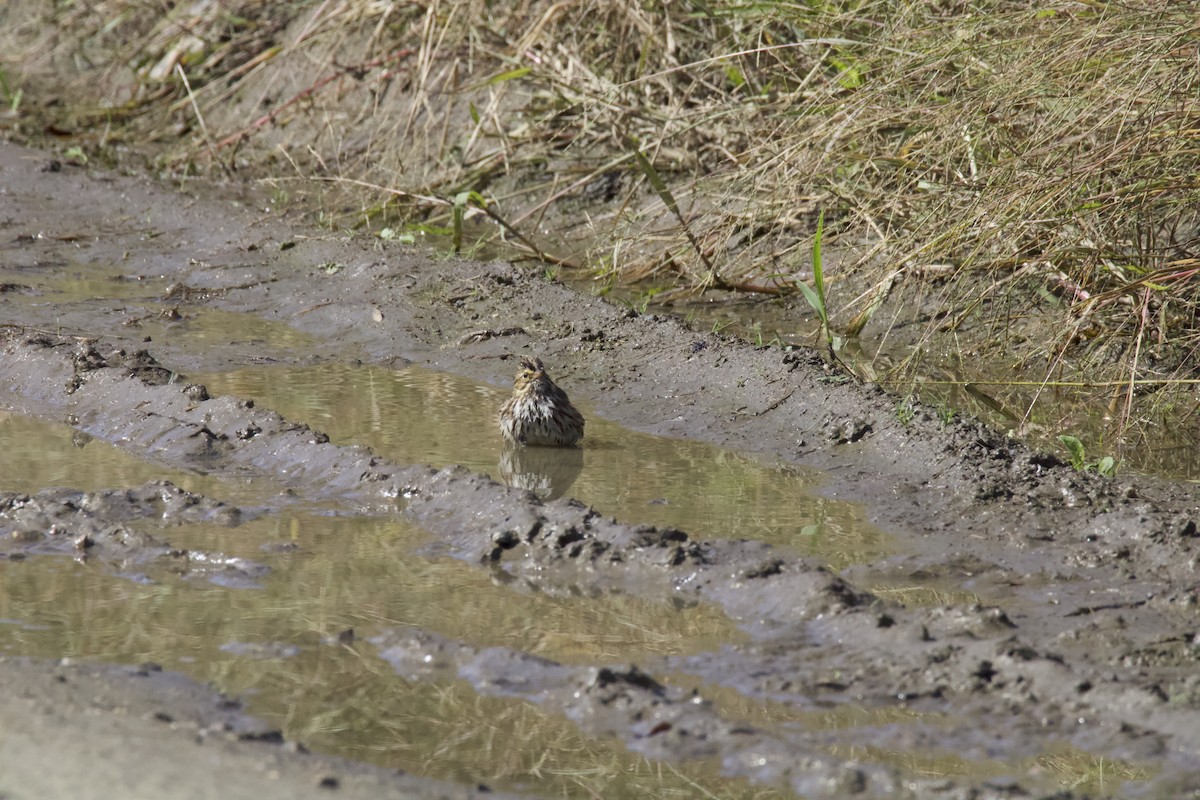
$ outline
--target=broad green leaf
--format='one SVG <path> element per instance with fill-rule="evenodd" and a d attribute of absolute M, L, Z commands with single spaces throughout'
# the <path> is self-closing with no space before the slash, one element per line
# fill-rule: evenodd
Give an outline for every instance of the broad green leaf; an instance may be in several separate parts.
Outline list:
<path fill-rule="evenodd" d="M 1081 441 L 1076 437 L 1069 435 L 1061 435 L 1057 438 L 1066 448 L 1070 452 L 1072 466 L 1076 469 L 1079 470 L 1084 468 L 1086 455 L 1084 447 Z"/>

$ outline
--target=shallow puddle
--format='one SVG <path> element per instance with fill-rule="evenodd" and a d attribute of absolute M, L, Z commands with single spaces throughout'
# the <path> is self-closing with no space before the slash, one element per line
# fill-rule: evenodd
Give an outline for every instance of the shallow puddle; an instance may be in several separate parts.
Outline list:
<path fill-rule="evenodd" d="M 265 359 L 268 352 L 276 358 L 286 357 L 290 353 L 304 352 L 311 347 L 312 337 L 285 324 L 238 313 L 190 306 L 182 308 L 175 314 L 173 306 L 159 312 L 139 315 L 131 314 L 125 324 L 135 327 L 154 341 L 172 342 L 172 337 L 179 337 L 178 341 L 186 341 L 189 347 L 211 352 L 213 347 L 257 345 L 262 347 Z"/>
<path fill-rule="evenodd" d="M 219 479 L 138 459 L 126 451 L 65 425 L 41 421 L 0 410 L 0 492 L 35 493 L 43 489 L 55 487 L 87 491 L 137 486 L 153 480 L 167 480 L 186 490 L 233 504 L 256 508 L 277 499 L 290 505 L 298 505 L 298 500 L 283 487 L 274 485 L 267 479 Z"/>
<path fill-rule="evenodd" d="M 118 266 L 71 265 L 46 273 L 39 267 L 0 267 L 0 292 L 7 307 L 19 309 L 50 306 L 55 309 L 56 325 L 51 332 L 64 335 L 90 332 L 94 327 L 94 314 L 99 310 L 127 335 L 141 335 L 148 342 L 186 342 L 188 348 L 207 350 L 232 345 L 259 345 L 276 357 L 311 349 L 313 337 L 291 326 L 252 315 L 214 309 L 194 304 L 189 298 L 189 292 L 200 298 L 212 292 L 173 285 L 165 278 L 154 276 L 131 276 Z"/>
<path fill-rule="evenodd" d="M 51 261 L 22 266 L 7 264 L 0 266 L 0 283 L 4 283 L 6 300 L 10 302 L 49 305 L 66 305 L 100 300 L 105 307 L 112 306 L 114 301 L 150 300 L 164 293 L 168 284 L 164 278 L 131 276 L 117 265 L 107 266 L 69 262 Z"/>
<path fill-rule="evenodd" d="M 513 582 L 505 573 L 492 573 L 452 558 L 427 558 L 415 553 L 431 542 L 402 519 L 336 516 L 307 509 L 252 520 L 232 529 L 218 525 L 190 525 L 147 531 L 174 546 L 262 561 L 264 552 L 282 552 L 277 566 L 289 575 L 277 588 L 294 596 L 291 610 L 311 620 L 323 618 L 331 608 L 349 615 L 337 624 L 348 626 L 418 626 L 478 645 L 505 645 L 564 662 L 608 662 L 636 656 L 704 651 L 743 637 L 722 614 L 706 606 L 676 608 L 619 594 L 595 598 L 557 598 Z M 32 492 L 55 486 L 83 490 L 118 488 L 162 479 L 213 498 L 260 504 L 268 501 L 261 484 L 223 480 L 158 466 L 136 459 L 117 448 L 62 426 L 0 412 L 0 491 Z M 254 604 L 282 612 L 274 598 L 253 592 L 230 595 L 246 603 L 244 620 L 261 617 Z M 79 580 L 109 580 L 86 571 L 72 574 Z M 181 622 L 190 618 L 187 605 L 178 609 Z M 320 611 L 302 609 L 303 604 L 315 604 Z"/>
<path fill-rule="evenodd" d="M 587 737 L 568 721 L 523 700 L 481 695 L 462 680 L 406 681 L 361 641 L 388 629 L 416 627 L 482 646 L 505 645 L 567 663 L 621 663 L 713 649 L 740 636 L 723 617 L 702 607 L 677 609 L 624 597 L 550 597 L 495 579 L 490 572 L 454 559 L 422 556 L 426 535 L 401 521 L 287 513 L 232 528 L 194 524 L 155 532 L 175 545 L 261 561 L 273 568 L 256 589 L 232 589 L 169 573 L 138 582 L 123 579 L 94 564 L 47 556 L 0 564 L 0 653 L 154 664 L 180 671 L 244 701 L 249 712 L 279 727 L 289 739 L 332 753 L 422 775 L 566 798 L 694 796 L 762 799 L 790 794 L 721 777 L 718 766 L 701 761 L 672 765 L 645 760 L 617 741 Z M 724 716 L 768 729 L 855 730 L 864 741 L 887 741 L 898 725 L 940 726 L 940 716 L 901 709 L 840 706 L 824 710 L 802 710 L 747 698 L 728 688 L 705 685 L 700 690 Z M 977 761 L 946 753 L 896 751 L 868 743 L 860 747 L 832 744 L 828 753 L 896 766 L 916 778 L 937 775 L 983 779 L 1028 770 L 1029 764 Z M 1107 774 L 1096 771 L 1103 762 L 1085 753 L 1065 753 L 1039 757 L 1047 789 L 1062 781 L 1099 792 L 1148 777 L 1134 766 L 1107 761 Z M 691 688 L 696 680 L 684 677 L 667 681 Z"/>
<path fill-rule="evenodd" d="M 505 646 L 568 664 L 623 664 L 712 651 L 746 638 L 723 614 L 705 606 L 678 607 L 620 595 L 548 596 L 502 572 L 435 555 L 427 536 L 402 520 L 337 516 L 288 502 L 280 513 L 231 528 L 203 525 L 145 529 L 174 546 L 266 563 L 272 570 L 252 588 L 233 588 L 163 570 L 122 577 L 103 564 L 49 555 L 0 563 L 0 653 L 164 665 L 246 701 L 248 711 L 279 726 L 288 737 L 328 752 L 433 777 L 567 797 L 776 797 L 781 792 L 719 777 L 719 765 L 693 761 L 681 767 L 645 760 L 617 741 L 585 737 L 574 724 L 523 700 L 482 695 L 462 680 L 405 681 L 362 640 L 390 629 L 418 628 L 477 646 Z M 215 394 L 240 395 L 327 433 L 338 443 L 360 443 L 400 463 L 460 464 L 546 496 L 572 495 L 615 517 L 684 529 L 697 538 L 753 538 L 816 557 L 837 568 L 894 554 L 897 542 L 867 523 L 859 506 L 815 494 L 821 475 L 705 445 L 635 433 L 590 414 L 583 449 L 505 449 L 494 420 L 508 390 L 416 367 L 399 370 L 334 364 L 303 367 L 257 367 L 193 377 Z M 66 427 L 0 413 L 0 491 L 32 492 L 50 486 L 90 489 L 130 486 L 161 478 L 217 499 L 257 507 L 281 498 L 267 480 L 242 484 L 156 466 Z M 1008 764 L 878 746 L 897 725 L 938 726 L 938 717 L 893 709 L 837 708 L 799 710 L 759 703 L 725 687 L 702 686 L 721 714 L 769 729 L 853 730 L 860 745 L 830 746 L 830 754 L 895 765 L 912 777 L 963 776 L 978 779 L 1030 770 L 1030 763 Z M 71 285 L 42 285 L 22 301 L 63 303 L 84 305 L 101 296 L 129 301 L 113 318 L 159 342 L 178 336 L 209 351 L 233 343 L 262 342 L 264 355 L 304 350 L 311 340 L 286 326 L 241 315 L 183 305 L 176 315 L 160 281 L 123 282 L 95 275 Z M 1097 759 L 1076 752 L 1037 760 L 1048 775 L 1094 792 L 1112 789 L 1089 775 Z M 1133 766 L 1108 762 L 1108 781 L 1144 780 Z"/>
<path fill-rule="evenodd" d="M 963 779 L 979 782 L 1020 774 L 1028 778 L 1032 787 L 1048 796 L 1064 787 L 1091 796 L 1107 796 L 1153 778 L 1154 770 L 1129 762 L 1096 755 L 1065 745 L 1041 755 L 1004 760 L 995 756 L 968 757 L 961 753 L 965 743 L 956 740 L 952 714 L 919 711 L 905 706 L 871 706 L 847 703 L 821 708 L 800 708 L 784 703 L 750 697 L 730 687 L 705 684 L 699 690 L 726 719 L 739 720 L 760 728 L 797 728 L 812 731 L 850 731 L 863 743 L 854 745 L 837 744 L 828 746 L 827 753 L 865 762 L 892 765 L 902 773 L 922 780 L 934 777 Z M 912 727 L 921 733 L 911 737 L 925 742 L 920 748 L 902 749 L 887 746 L 903 729 Z M 686 687 L 696 686 L 692 675 L 662 675 L 665 684 Z"/>
<path fill-rule="evenodd" d="M 182 577 L 169 568 L 139 571 L 134 579 L 114 574 L 108 565 L 52 555 L 0 562 L 0 653 L 54 658 L 67 657 L 126 663 L 152 662 L 180 671 L 246 701 L 250 712 L 281 726 L 287 736 L 326 751 L 434 777 L 533 789 L 563 797 L 648 796 L 667 789 L 684 794 L 695 784 L 719 797 L 775 797 L 776 791 L 720 777 L 716 766 L 697 763 L 678 768 L 645 760 L 615 741 L 596 741 L 580 733 L 574 725 L 525 701 L 482 696 L 462 681 L 408 683 L 358 641 L 393 628 L 421 628 L 478 646 L 507 646 L 565 663 L 607 663 L 705 651 L 745 637 L 720 613 L 706 606 L 677 607 L 625 596 L 553 597 L 457 559 L 424 555 L 428 537 L 402 520 L 337 516 L 288 511 L 231 528 L 212 524 L 159 528 L 143 521 L 133 523 L 172 545 L 267 564 L 272 570 L 253 588 L 234 589 L 208 582 L 202 572 Z M 84 489 L 110 488 L 163 478 L 222 499 L 243 492 L 227 482 L 151 465 L 65 427 L 7 414 L 0 417 L 6 447 L 0 454 L 0 491 L 33 491 L 55 485 Z M 247 496 L 263 500 L 260 487 L 243 487 Z"/>
<path fill-rule="evenodd" d="M 720 778 L 714 765 L 692 763 L 678 768 L 646 761 L 616 741 L 590 739 L 565 720 L 522 700 L 482 696 L 460 681 L 408 682 L 357 641 L 391 628 L 414 626 L 480 645 L 508 645 L 560 661 L 601 663 L 713 648 L 740 636 L 721 615 L 701 607 L 677 609 L 624 597 L 554 598 L 497 581 L 487 571 L 453 559 L 421 557 L 424 534 L 400 521 L 287 514 L 231 528 L 201 525 L 155 532 L 176 546 L 200 548 L 264 562 L 273 568 L 257 589 L 230 590 L 195 578 L 150 575 L 154 582 L 126 581 L 97 566 L 56 556 L 0 563 L 0 652 L 55 658 L 62 656 L 131 663 L 151 662 L 181 671 L 245 701 L 250 712 L 280 726 L 289 738 L 350 757 L 434 777 L 531 789 L 553 797 L 656 796 L 697 786 L 719 797 L 771 797 L 775 791 Z"/>
<path fill-rule="evenodd" d="M 1153 777 L 1152 771 L 1120 760 L 1094 755 L 1070 748 L 1063 748 L 1057 752 L 1027 760 L 1016 769 L 1031 778 L 1038 778 L 1048 797 L 1055 789 L 1068 789 L 1083 797 L 1103 797 L 1126 796 L 1124 792 Z M 1011 765 L 967 759 L 954 753 L 951 746 L 939 751 L 931 749 L 920 751 L 890 749 L 885 747 L 866 746 L 834 749 L 838 755 L 892 765 L 908 773 L 926 778 L 992 778 L 1002 785 L 1006 776 L 1014 774 Z"/>
<path fill-rule="evenodd" d="M 544 496 L 572 495 L 605 514 L 684 530 L 699 538 L 748 538 L 762 540 L 820 558 L 836 568 L 873 560 L 895 551 L 896 541 L 864 520 L 862 508 L 852 503 L 822 498 L 813 491 L 821 476 L 795 467 L 765 464 L 757 459 L 704 444 L 636 433 L 590 413 L 582 449 L 505 448 L 496 425 L 496 413 L 510 391 L 414 366 L 399 370 L 331 364 L 311 367 L 264 367 L 190 377 L 205 384 L 211 393 L 240 395 L 329 434 L 333 442 L 365 444 L 381 455 L 402 463 L 461 464 L 501 481 L 533 489 Z"/>
<path fill-rule="evenodd" d="M 119 448 L 62 424 L 49 423 L 4 411 L 0 412 L 0 476 L 0 491 L 34 493 L 46 488 L 57 487 L 88 491 L 138 485 L 153 480 L 169 480 L 190 491 L 204 493 L 214 492 L 220 484 L 214 479 L 168 467 L 158 466 L 139 459 Z"/>

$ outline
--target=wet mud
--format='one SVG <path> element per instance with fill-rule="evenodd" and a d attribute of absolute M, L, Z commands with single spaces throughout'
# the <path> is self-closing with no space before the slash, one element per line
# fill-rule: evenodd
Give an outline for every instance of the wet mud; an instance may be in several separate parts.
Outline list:
<path fill-rule="evenodd" d="M 165 473 L 203 476 L 202 490 L 161 483 L 1 488 L 5 586 L 29 586 L 20 573 L 95 552 L 95 570 L 115 587 L 144 580 L 252 598 L 267 593 L 290 568 L 294 538 L 254 535 L 257 522 L 303 514 L 396 524 L 421 535 L 356 557 L 378 568 L 355 595 L 334 576 L 289 601 L 298 605 L 325 591 L 348 595 L 310 612 L 314 637 L 213 639 L 233 659 L 274 663 L 353 652 L 337 669 L 377 696 L 402 686 L 424 698 L 450 691 L 466 699 L 444 715 L 478 724 L 531 713 L 557 733 L 529 741 L 517 761 L 565 736 L 620 745 L 603 759 L 649 758 L 717 796 L 893 797 L 1190 796 L 1200 791 L 1200 646 L 1196 641 L 1198 510 L 1193 485 L 1078 472 L 983 425 L 919 407 L 907 414 L 882 390 L 855 382 L 809 351 L 770 349 L 603 303 L 518 266 L 441 259 L 397 245 L 292 228 L 231 188 L 170 190 L 139 179 L 69 170 L 42 172 L 43 154 L 0 145 L 3 311 L 0 405 L 6 412 L 110 445 Z M 507 453 L 486 410 L 504 396 L 519 353 L 539 354 L 590 419 L 581 451 Z M 712 489 L 738 483 L 711 514 L 683 482 L 658 480 L 654 442 L 637 443 L 642 435 L 687 439 L 775 470 L 787 493 L 754 489 L 747 467 Z M 407 592 L 390 563 L 449 560 L 487 584 L 461 590 L 510 616 L 488 629 L 391 609 Z M 292 718 L 284 737 L 316 742 L 324 751 L 389 765 L 379 738 L 347 745 Z M 664 622 L 655 635 L 609 647 L 587 647 L 624 622 L 687 617 L 707 630 L 693 639 Z M 440 772 L 431 758 L 402 768 L 470 791 L 482 774 L 483 757 Z M 411 370 L 449 377 L 391 395 L 353 386 Z M 553 793 L 627 796 L 656 790 L 652 779 L 554 788 Z M 306 375 L 323 369 L 350 390 L 290 404 Z M 487 783 L 518 794 L 540 795 L 539 768 L 528 766 Z M 806 541 L 827 509 L 834 527 L 870 533 L 824 548 Z M 0 643 L 21 655 L 55 655 L 29 631 Z M 599 610 L 593 619 L 549 614 L 546 603 Z M 359 725 L 385 738 L 404 728 L 403 718 Z M 673 504 L 702 507 L 695 517 L 655 516 Z M 696 482 L 709 479 L 712 457 L 693 456 Z M 339 558 L 313 539 L 309 564 Z M 799 511 L 775 521 L 763 509 L 792 502 Z M 82 274 L 101 281 L 80 293 L 64 288 Z M 208 680 L 195 661 L 167 665 Z M 261 713 L 286 715 L 264 691 Z M 582 769 L 552 748 L 558 770 Z M 239 573 L 213 579 L 213 560 Z M 98 647 L 90 657 L 135 658 Z"/>

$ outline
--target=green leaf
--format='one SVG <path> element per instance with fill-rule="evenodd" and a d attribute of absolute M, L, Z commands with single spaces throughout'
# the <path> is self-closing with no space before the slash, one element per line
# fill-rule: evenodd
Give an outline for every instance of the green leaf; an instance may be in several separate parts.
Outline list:
<path fill-rule="evenodd" d="M 672 213 L 677 217 L 682 218 L 677 201 L 657 171 L 644 153 L 639 148 L 635 148 L 633 152 L 640 168 L 660 198 Z"/>
<path fill-rule="evenodd" d="M 1106 456 L 1097 461 L 1097 472 L 1101 475 L 1107 477 L 1114 477 L 1116 472 L 1116 463 L 1112 456 Z"/>
<path fill-rule="evenodd" d="M 516 79 L 523 77 L 531 72 L 531 68 L 527 67 L 520 67 L 497 75 L 488 80 L 488 85 L 493 85 Z"/>
<path fill-rule="evenodd" d="M 1080 470 L 1084 469 L 1086 456 L 1084 447 L 1081 441 L 1076 437 L 1068 435 L 1061 435 L 1057 438 L 1065 447 L 1069 451 L 1072 465 L 1075 469 Z"/>
<path fill-rule="evenodd" d="M 838 82 L 843 88 L 850 90 L 856 89 L 861 87 L 865 81 L 860 70 L 851 62 L 831 57 L 831 62 L 839 69 Z"/>
<path fill-rule="evenodd" d="M 819 214 L 814 240 L 812 255 L 812 261 L 814 280 L 814 287 L 810 287 L 802 282 L 797 282 L 798 287 L 807 302 L 817 315 L 821 323 L 821 331 L 827 343 L 832 347 L 833 339 L 828 321 L 821 244 L 823 237 L 824 211 Z"/>
<path fill-rule="evenodd" d="M 1037 294 L 1046 302 L 1051 305 L 1057 307 L 1061 307 L 1063 304 L 1060 298 L 1056 296 L 1043 286 L 1038 286 L 1036 289 Z"/>
<path fill-rule="evenodd" d="M 801 281 L 797 285 L 805 299 L 817 314 L 819 319 L 824 323 L 823 306 L 821 300 L 816 290 Z"/>
<path fill-rule="evenodd" d="M 825 302 L 825 289 L 823 271 L 822 249 L 824 213 L 823 209 L 819 214 L 814 240 L 812 259 L 815 286 L 820 299 L 820 306 L 817 310 L 823 321 L 827 321 Z"/>

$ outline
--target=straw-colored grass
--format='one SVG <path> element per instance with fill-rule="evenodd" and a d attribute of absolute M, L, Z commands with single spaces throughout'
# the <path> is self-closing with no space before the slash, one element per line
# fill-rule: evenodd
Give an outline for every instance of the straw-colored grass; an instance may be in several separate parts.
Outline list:
<path fill-rule="evenodd" d="M 95 151 L 121 143 L 158 146 L 158 166 L 176 175 L 225 170 L 267 178 L 281 200 L 303 200 L 332 226 L 418 228 L 461 236 L 464 225 L 524 253 L 587 269 L 606 280 L 786 295 L 811 277 L 811 249 L 817 214 L 824 211 L 829 320 L 835 329 L 887 342 L 897 323 L 923 322 L 921 341 L 945 334 L 967 337 L 991 356 L 1003 353 L 1025 379 L 1123 381 L 1125 414 L 1143 389 L 1189 378 L 1198 341 L 1196 277 L 1200 270 L 1200 19 L 1191 3 L 953 2 L 686 0 L 676 3 L 593 0 L 524 2 L 327 0 L 288 4 L 251 0 L 164 5 L 146 0 L 98 0 L 87 4 L 19 3 L 0 10 L 6 44 L 0 100 L 9 103 L 20 86 L 24 114 L 42 112 L 48 93 L 72 92 L 71 128 L 89 132 Z"/>

